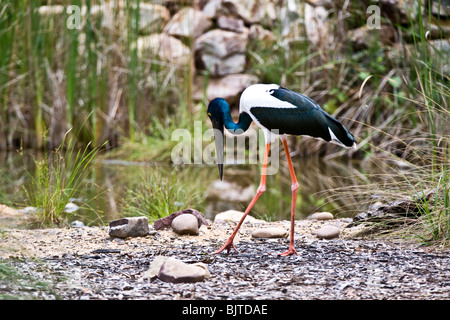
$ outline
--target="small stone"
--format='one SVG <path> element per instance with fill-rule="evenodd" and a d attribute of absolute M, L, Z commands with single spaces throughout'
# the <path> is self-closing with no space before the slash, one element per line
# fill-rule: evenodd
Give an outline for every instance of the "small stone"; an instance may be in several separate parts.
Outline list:
<path fill-rule="evenodd" d="M 321 239 L 331 239 L 339 237 L 340 233 L 339 227 L 338 229 L 337 227 L 330 225 L 324 225 L 320 230 L 316 232 L 316 236 Z"/>
<path fill-rule="evenodd" d="M 146 236 L 149 232 L 148 221 L 147 217 L 141 216 L 143 217 L 133 217 L 125 218 L 117 220 L 110 222 L 109 226 L 110 226 L 109 236 L 119 238 L 135 237 Z"/>
<path fill-rule="evenodd" d="M 176 233 L 180 235 L 186 234 L 197 235 L 199 234 L 198 221 L 196 217 L 194 215 L 190 214 L 182 214 L 173 219 L 173 220 L 171 224 L 172 230 Z"/>
<path fill-rule="evenodd" d="M 171 214 L 170 215 L 157 220 L 154 222 L 153 227 L 155 230 L 159 230 L 165 228 L 167 228 L 171 226 L 173 220 L 178 216 L 184 214 L 190 214 L 196 217 L 198 221 L 198 228 L 202 225 L 208 225 L 208 221 L 205 218 L 202 213 L 197 210 L 190 208 L 175 212 Z"/>
<path fill-rule="evenodd" d="M 77 211 L 81 208 L 79 206 L 72 202 L 70 202 L 66 204 L 64 211 L 66 213 L 72 213 Z"/>
<path fill-rule="evenodd" d="M 237 211 L 233 210 L 229 210 L 221 213 L 219 213 L 215 216 L 214 221 L 215 223 L 232 222 L 239 222 L 242 217 L 244 213 L 244 212 Z M 257 219 L 249 215 L 248 214 L 244 220 L 244 223 L 253 223 L 257 221 Z"/>
<path fill-rule="evenodd" d="M 211 276 L 206 266 L 202 263 L 188 264 L 173 258 L 168 258 L 162 265 L 158 273 L 158 278 L 163 281 L 167 282 L 176 283 L 186 282 L 191 283 L 201 281 Z"/>
<path fill-rule="evenodd" d="M 329 212 L 316 212 L 307 217 L 311 220 L 313 219 L 318 220 L 332 220 L 334 218 L 332 214 Z"/>
<path fill-rule="evenodd" d="M 42 210 L 39 208 L 29 206 L 19 210 L 20 212 L 25 214 L 26 215 L 33 215 L 38 213 Z"/>
<path fill-rule="evenodd" d="M 279 227 L 268 227 L 266 228 L 261 228 L 255 229 L 252 233 L 252 237 L 255 238 L 286 238 L 288 235 L 288 231 L 283 228 Z"/>
<path fill-rule="evenodd" d="M 70 224 L 70 227 L 73 228 L 81 228 L 85 227 L 84 223 L 83 222 L 79 220 L 74 220 L 76 221 L 72 221 Z"/>

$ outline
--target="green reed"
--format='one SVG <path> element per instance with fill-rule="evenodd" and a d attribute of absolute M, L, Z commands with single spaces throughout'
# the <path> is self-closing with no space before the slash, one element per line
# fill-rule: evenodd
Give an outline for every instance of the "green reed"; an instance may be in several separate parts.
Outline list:
<path fill-rule="evenodd" d="M 44 4 L 56 4 L 45 11 L 41 6 L 41 1 L 22 0 L 18 1 L 6 0 L 0 3 L 0 101 L 0 149 L 15 149 L 21 144 L 26 148 L 43 148 L 45 143 L 57 148 L 68 129 L 73 128 L 73 132 L 81 132 L 77 139 L 84 145 L 91 142 L 95 147 L 108 140 L 108 147 L 118 146 L 120 136 L 134 140 L 143 135 L 151 134 L 149 126 L 155 117 L 160 121 L 169 121 L 173 113 L 163 110 L 176 107 L 180 100 L 188 101 L 190 88 L 180 87 L 179 82 L 188 75 L 189 65 L 186 70 L 160 61 L 157 53 L 148 51 L 142 58 L 138 52 L 137 39 L 142 36 L 140 28 L 140 1 L 134 1 L 64 0 L 56 3 L 49 1 Z M 70 28 L 74 12 L 67 11 L 69 5 L 81 7 L 80 28 Z M 46 136 L 47 141 L 42 140 L 46 129 L 53 133 Z M 164 25 L 159 25 L 152 32 L 159 33 Z M 170 73 L 171 68 L 176 68 L 177 72 Z M 185 81 L 186 86 L 191 85 L 190 81 Z"/>
<path fill-rule="evenodd" d="M 24 188 L 27 199 L 27 205 L 35 207 L 36 211 L 31 218 L 32 223 L 41 226 L 61 226 L 67 224 L 69 216 L 64 210 L 70 199 L 77 197 L 84 192 L 87 186 L 86 180 L 90 173 L 92 164 L 100 149 L 99 147 L 91 149 L 89 145 L 81 149 L 77 148 L 74 139 L 68 137 L 54 152 L 44 153 L 43 158 L 34 160 L 36 169 L 34 175 L 29 174 L 30 182 Z"/>

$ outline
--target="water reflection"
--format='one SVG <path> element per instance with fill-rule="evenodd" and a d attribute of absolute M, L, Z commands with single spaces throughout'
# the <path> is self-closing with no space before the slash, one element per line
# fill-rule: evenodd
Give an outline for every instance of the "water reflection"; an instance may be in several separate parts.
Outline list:
<path fill-rule="evenodd" d="M 89 225 L 103 225 L 122 216 L 126 191 L 133 190 L 147 177 L 157 174 L 163 176 L 167 174 L 175 174 L 178 179 L 177 184 L 182 185 L 186 192 L 201 192 L 195 208 L 203 213 L 212 220 L 216 213 L 230 209 L 244 211 L 256 189 L 260 178 L 260 169 L 258 165 L 232 165 L 225 167 L 224 182 L 228 187 L 221 189 L 214 195 L 214 189 L 218 189 L 218 174 L 216 166 L 192 165 L 176 168 L 166 165 L 149 164 L 120 161 L 96 161 L 87 180 L 88 188 L 72 200 L 83 208 L 71 219 L 78 219 Z M 370 204 L 367 199 L 367 195 L 355 191 L 360 186 L 369 183 L 368 175 L 378 168 L 366 168 L 362 162 L 322 161 L 318 158 L 306 160 L 298 158 L 293 159 L 297 176 L 300 186 L 297 202 L 297 219 L 303 219 L 313 212 L 328 211 L 339 217 L 350 217 L 366 209 Z M 27 206 L 23 188 L 27 184 L 28 172 L 35 170 L 34 159 L 38 159 L 42 155 L 24 152 L 23 154 L 15 153 L 0 153 L 0 203 L 4 203 L 17 207 Z M 282 158 L 279 172 L 275 175 L 267 177 L 267 192 L 260 197 L 251 214 L 257 217 L 271 220 L 290 219 L 291 183 L 287 164 Z M 174 208 L 185 209 L 185 203 L 179 199 L 173 198 Z M 233 193 L 243 197 L 234 199 L 227 197 Z"/>

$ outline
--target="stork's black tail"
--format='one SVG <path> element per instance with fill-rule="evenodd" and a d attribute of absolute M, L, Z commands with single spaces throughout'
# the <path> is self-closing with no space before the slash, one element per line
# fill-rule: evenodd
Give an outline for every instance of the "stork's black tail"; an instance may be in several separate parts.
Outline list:
<path fill-rule="evenodd" d="M 341 123 L 325 112 L 324 113 L 324 114 L 327 120 L 328 128 L 330 136 L 330 138 L 328 141 L 332 140 L 346 147 L 352 147 L 355 145 L 356 141 L 354 137 Z"/>

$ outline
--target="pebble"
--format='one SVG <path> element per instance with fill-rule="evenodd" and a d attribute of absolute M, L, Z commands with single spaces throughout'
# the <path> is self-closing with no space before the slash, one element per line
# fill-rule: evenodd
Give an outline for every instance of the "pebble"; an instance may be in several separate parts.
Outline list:
<path fill-rule="evenodd" d="M 79 220 L 74 220 L 76 221 L 72 221 L 70 224 L 70 227 L 73 228 L 80 228 L 85 227 L 84 223 L 83 222 Z"/>
<path fill-rule="evenodd" d="M 329 212 L 316 212 L 308 216 L 308 219 L 323 220 L 330 220 L 334 219 L 333 214 Z"/>
<path fill-rule="evenodd" d="M 339 237 L 340 233 L 340 231 L 338 227 L 330 225 L 325 225 L 315 233 L 316 236 L 321 239 L 331 239 Z"/>
<path fill-rule="evenodd" d="M 261 228 L 255 229 L 252 233 L 252 237 L 255 238 L 286 238 L 288 235 L 288 231 L 283 228 L 279 227 L 268 227 L 266 228 Z"/>
<path fill-rule="evenodd" d="M 188 234 L 193 235 L 198 235 L 199 233 L 198 220 L 194 215 L 190 214 L 182 214 L 174 218 L 171 224 L 172 230 L 176 233 L 180 235 Z"/>

